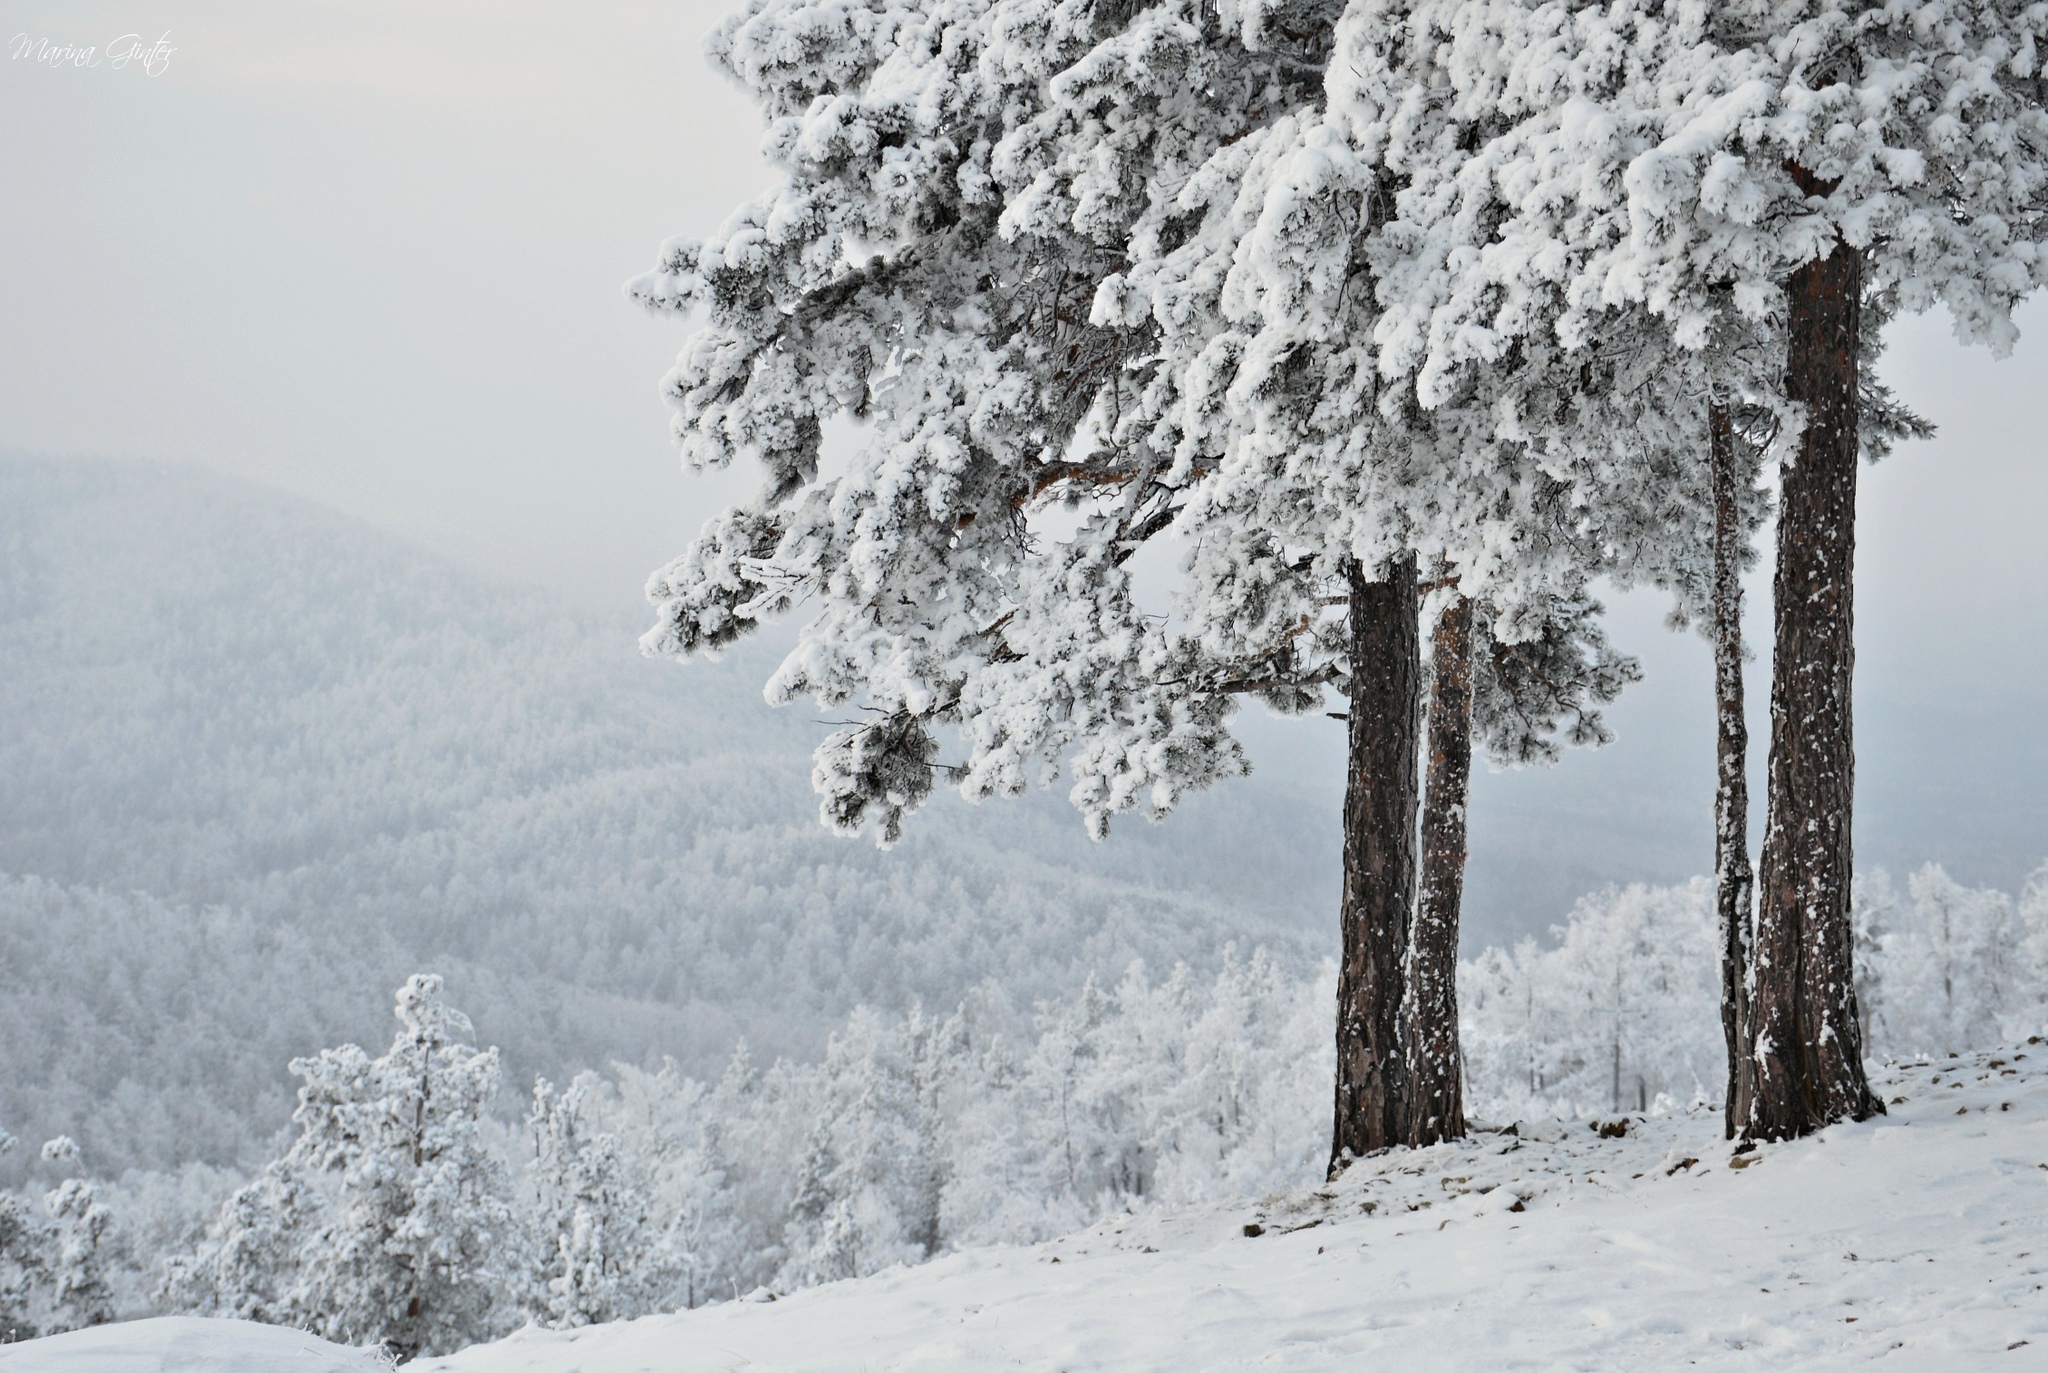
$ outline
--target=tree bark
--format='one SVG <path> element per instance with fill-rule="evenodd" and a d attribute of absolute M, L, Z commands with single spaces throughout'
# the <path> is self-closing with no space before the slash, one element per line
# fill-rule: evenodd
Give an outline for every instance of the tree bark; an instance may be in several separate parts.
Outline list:
<path fill-rule="evenodd" d="M 1406 1143 L 1419 1147 L 1465 1136 L 1456 983 L 1460 912 L 1467 853 L 1467 808 L 1472 739 L 1472 649 L 1474 610 L 1470 600 L 1461 596 L 1442 612 L 1434 628 L 1427 762 L 1421 825 L 1420 883 L 1406 967 L 1403 1042 L 1406 1077 Z"/>
<path fill-rule="evenodd" d="M 1356 564 L 1349 569 L 1350 673 L 1347 788 L 1344 809 L 1342 944 L 1337 1007 L 1335 1111 L 1330 1173 L 1334 1177 L 1351 1159 L 1401 1143 L 1402 1062 L 1399 1047 L 1400 1009 L 1416 872 L 1417 740 L 1420 672 L 1416 566 L 1413 556 L 1391 562 L 1382 581 L 1371 581 Z"/>
<path fill-rule="evenodd" d="M 1746 760 L 1748 744 L 1744 699 L 1741 562 L 1743 536 L 1741 502 L 1742 469 L 1730 415 L 1716 402 L 1709 409 L 1711 473 L 1715 517 L 1712 548 L 1711 631 L 1715 663 L 1717 734 L 1717 784 L 1715 811 L 1717 921 L 1721 954 L 1722 1020 L 1729 1068 L 1723 1124 L 1727 1137 L 1734 1138 L 1748 1118 L 1753 1075 L 1749 972 L 1754 875 L 1748 849 Z"/>
<path fill-rule="evenodd" d="M 1883 1113 L 1864 1074 L 1848 909 L 1852 870 L 1853 735 L 1852 730 L 1854 516 L 1857 469 L 1861 254 L 1838 239 L 1829 255 L 1797 269 L 1788 282 L 1787 393 L 1806 408 L 1807 422 L 1796 459 L 1783 472 L 1774 594 L 1775 631 L 1767 808 L 1753 958 L 1754 1087 L 1744 1133 L 1748 1138 L 1781 1139 L 1805 1135 L 1836 1121 Z"/>

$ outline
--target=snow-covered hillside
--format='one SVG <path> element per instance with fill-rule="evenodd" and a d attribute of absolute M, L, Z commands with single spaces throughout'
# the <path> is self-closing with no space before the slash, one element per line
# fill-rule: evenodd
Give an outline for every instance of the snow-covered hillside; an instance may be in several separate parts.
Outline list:
<path fill-rule="evenodd" d="M 1735 1156 L 1710 1112 L 1482 1130 L 1468 1142 L 1365 1160 L 1332 1186 L 1121 1218 L 1047 1245 L 965 1251 L 922 1267 L 627 1323 L 556 1332 L 535 1329 L 415 1367 L 423 1373 L 810 1373 L 1009 1370 L 1442 1369 L 1886 1368 L 1959 1370 L 2048 1366 L 2048 1045 L 2034 1044 L 1879 1071 L 1890 1115 Z M 374 1369 L 376 1361 L 285 1328 L 173 1317 L 0 1346 L 0 1373 L 251 1373 L 259 1368 Z"/>
<path fill-rule="evenodd" d="M 1309 961 L 1331 938 L 1336 817 L 1254 779 L 1159 828 L 1138 824 L 1095 846 L 1057 795 L 986 806 L 942 805 L 893 853 L 824 833 L 808 779 L 817 712 L 766 708 L 764 648 L 684 669 L 637 656 L 637 623 L 577 616 L 539 594 L 495 585 L 319 506 L 188 468 L 0 458 L 0 1062 L 0 1121 L 29 1138 L 75 1135 L 98 1170 L 228 1160 L 258 1150 L 291 1110 L 286 1061 L 341 1041 L 385 1038 L 390 989 L 416 970 L 440 971 L 487 1041 L 505 1045 L 513 1080 L 671 1054 L 693 1071 L 714 1073 L 742 1035 L 763 1055 L 811 1055 L 854 1004 L 947 1006 L 986 977 L 1026 1004 L 1143 957 L 1158 967 L 1210 958 L 1230 939 Z"/>
<path fill-rule="evenodd" d="M 964 1252 L 921 1268 L 608 1327 L 525 1333 L 422 1366 L 453 1373 L 689 1373 L 699 1370 L 1174 1370 L 1200 1369 L 1834 1367 L 1856 1364 L 1942 1369 L 2048 1367 L 2048 1045 L 2024 1047 L 1880 1072 L 1890 1115 L 1734 1157 L 1713 1112 L 1630 1119 L 1619 1138 L 1581 1121 L 1478 1134 L 1465 1143 L 1367 1160 L 1330 1187 L 1118 1220 L 1050 1245 Z"/>

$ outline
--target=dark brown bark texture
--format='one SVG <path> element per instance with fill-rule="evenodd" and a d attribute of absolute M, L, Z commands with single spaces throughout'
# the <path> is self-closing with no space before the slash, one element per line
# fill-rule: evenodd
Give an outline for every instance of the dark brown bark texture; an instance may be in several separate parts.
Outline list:
<path fill-rule="evenodd" d="M 1728 410 L 1717 402 L 1709 408 L 1711 474 L 1715 516 L 1712 551 L 1711 634 L 1715 665 L 1717 736 L 1717 784 L 1715 809 L 1717 923 L 1721 953 L 1722 1019 L 1729 1067 L 1725 1104 L 1725 1133 L 1734 1139 L 1748 1116 L 1753 1077 L 1753 1034 L 1748 987 L 1754 874 L 1748 850 L 1746 761 L 1748 745 L 1744 700 L 1741 562 L 1743 531 L 1741 501 L 1744 467 L 1738 460 L 1734 430 Z"/>
<path fill-rule="evenodd" d="M 1849 918 L 1854 760 L 1852 735 L 1853 601 L 1861 254 L 1839 240 L 1830 255 L 1799 268 L 1788 281 L 1787 393 L 1806 407 L 1807 423 L 1797 456 L 1783 474 L 1774 595 L 1775 631 L 1767 808 L 1753 958 L 1754 1086 L 1743 1134 L 1749 1138 L 1780 1139 L 1805 1135 L 1834 1122 L 1883 1113 L 1864 1075 Z"/>
<path fill-rule="evenodd" d="M 1416 564 L 1412 557 L 1390 563 L 1383 580 L 1373 581 L 1356 565 L 1349 571 L 1350 673 L 1347 788 L 1344 809 L 1342 928 L 1337 1011 L 1335 1104 L 1331 1168 L 1333 1177 L 1346 1161 L 1402 1142 L 1402 1064 L 1399 1046 L 1400 1008 L 1416 871 L 1417 746 L 1420 682 Z"/>
<path fill-rule="evenodd" d="M 1440 614 L 1433 631 L 1427 767 L 1422 809 L 1419 889 L 1406 969 L 1403 1036 L 1406 1079 L 1406 1143 L 1419 1147 L 1465 1136 L 1456 984 L 1460 907 L 1468 849 L 1467 810 L 1472 740 L 1473 604 L 1462 595 Z"/>

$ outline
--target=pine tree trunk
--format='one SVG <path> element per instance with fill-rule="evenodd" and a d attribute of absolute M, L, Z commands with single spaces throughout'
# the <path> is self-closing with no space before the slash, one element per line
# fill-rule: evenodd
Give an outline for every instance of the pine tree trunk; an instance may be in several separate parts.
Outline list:
<path fill-rule="evenodd" d="M 1717 785 L 1715 808 L 1717 920 L 1721 952 L 1722 1018 L 1729 1070 L 1725 1102 L 1725 1133 L 1733 1139 L 1748 1118 L 1753 1068 L 1748 981 L 1754 876 L 1747 842 L 1747 747 L 1743 669 L 1741 558 L 1743 533 L 1740 501 L 1742 472 L 1729 413 L 1718 403 L 1710 406 L 1709 418 L 1715 524 L 1713 536 L 1712 639 L 1715 662 L 1717 733 Z"/>
<path fill-rule="evenodd" d="M 1416 565 L 1412 556 L 1390 563 L 1384 580 L 1371 582 L 1355 564 L 1349 571 L 1350 669 L 1347 788 L 1344 809 L 1342 944 L 1337 1007 L 1335 1104 L 1331 1175 L 1341 1171 L 1347 1160 L 1401 1143 L 1402 1064 L 1398 1040 L 1403 978 L 1416 871 L 1417 746 L 1420 682 Z"/>
<path fill-rule="evenodd" d="M 1849 905 L 1852 869 L 1852 590 L 1856 483 L 1861 255 L 1839 240 L 1829 256 L 1801 267 L 1789 280 L 1787 393 L 1807 408 L 1807 422 L 1797 457 L 1783 472 L 1774 597 L 1775 631 L 1767 812 L 1753 958 L 1754 1085 L 1744 1136 L 1776 1140 L 1805 1135 L 1843 1118 L 1862 1119 L 1884 1110 L 1866 1083 L 1853 970 Z"/>
<path fill-rule="evenodd" d="M 1465 1135 L 1456 981 L 1461 899 L 1467 852 L 1467 808 L 1472 738 L 1472 649 L 1474 609 L 1470 600 L 1461 596 L 1442 613 L 1434 628 L 1426 778 L 1421 821 L 1420 881 L 1406 968 L 1403 1041 L 1406 1069 L 1407 1143 L 1422 1147 Z"/>

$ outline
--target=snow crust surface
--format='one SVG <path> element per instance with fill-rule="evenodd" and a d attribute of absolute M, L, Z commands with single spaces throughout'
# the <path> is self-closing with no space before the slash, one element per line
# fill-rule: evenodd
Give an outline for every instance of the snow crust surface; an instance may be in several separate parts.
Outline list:
<path fill-rule="evenodd" d="M 1576 1368 L 2048 1367 L 2048 1080 L 2048 1044 L 1877 1071 L 1890 1115 L 1736 1157 L 1713 1111 L 1626 1118 L 1626 1134 L 1609 1138 L 1585 1121 L 1517 1125 L 1451 1145 L 1363 1160 L 1330 1187 L 1120 1218 L 1042 1246 L 961 1252 L 916 1269 L 609 1326 L 524 1333 L 419 1366 L 451 1373 L 695 1373 L 699 1370 L 1023 1370 L 1352 1369 L 1374 1366 Z"/>
<path fill-rule="evenodd" d="M 102 1326 L 0 1347 L 0 1368 L 9 1373 L 385 1373 L 389 1366 L 369 1352 L 334 1344 L 298 1330 L 241 1321 L 192 1317 L 164 1317 Z"/>

